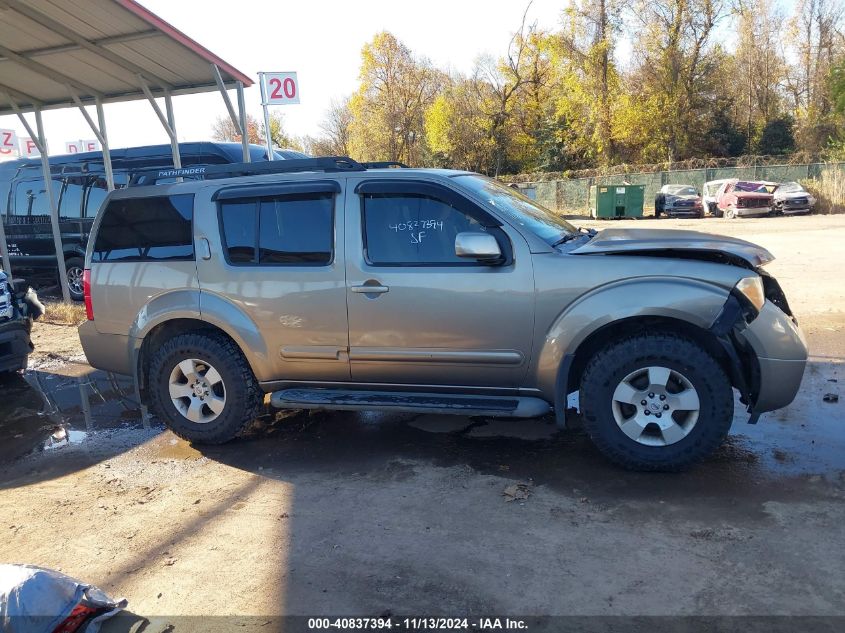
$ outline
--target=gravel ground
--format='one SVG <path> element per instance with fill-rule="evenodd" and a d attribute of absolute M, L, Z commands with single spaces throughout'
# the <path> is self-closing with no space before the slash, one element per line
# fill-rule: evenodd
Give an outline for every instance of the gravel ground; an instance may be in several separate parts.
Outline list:
<path fill-rule="evenodd" d="M 219 622 L 222 630 L 277 630 L 283 626 L 271 616 L 297 614 L 489 616 L 586 615 L 845 615 L 845 498 L 845 415 L 842 403 L 824 403 L 824 393 L 841 393 L 845 352 L 845 295 L 841 281 L 845 215 L 750 220 L 648 220 L 576 224 L 691 228 L 740 236 L 768 247 L 779 258 L 768 268 L 780 280 L 810 341 L 812 360 L 797 400 L 749 427 L 739 406 L 730 440 L 708 461 L 681 475 L 627 473 L 607 464 L 579 431 L 557 432 L 548 421 L 483 421 L 452 417 L 340 413 L 265 415 L 250 436 L 222 447 L 192 447 L 163 429 L 141 420 L 130 383 L 91 370 L 84 362 L 73 328 L 40 323 L 34 332 L 38 349 L 24 378 L 6 383 L 0 407 L 0 561 L 33 563 L 59 569 L 129 599 L 129 610 L 152 621 L 145 624 L 131 618 L 111 623 L 110 630 L 210 630 L 213 624 L 181 616 L 212 614 L 240 617 Z"/>

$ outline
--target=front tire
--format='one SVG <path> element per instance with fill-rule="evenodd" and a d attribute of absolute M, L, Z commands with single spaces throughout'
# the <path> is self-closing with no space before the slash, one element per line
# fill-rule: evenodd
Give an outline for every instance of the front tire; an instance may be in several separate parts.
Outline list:
<path fill-rule="evenodd" d="M 242 352 L 229 338 L 214 332 L 180 334 L 168 340 L 156 351 L 150 364 L 149 382 L 154 413 L 177 435 L 193 443 L 220 444 L 229 441 L 247 429 L 258 415 L 263 402 L 263 394 Z"/>
<path fill-rule="evenodd" d="M 737 218 L 738 217 L 735 210 L 731 208 L 729 208 L 724 211 L 724 217 L 727 219 L 732 220 Z"/>
<path fill-rule="evenodd" d="M 637 335 L 611 343 L 594 355 L 587 364 L 581 381 L 580 400 L 587 432 L 599 450 L 612 461 L 628 469 L 648 471 L 679 471 L 710 454 L 722 443 L 730 428 L 733 416 L 733 395 L 730 381 L 717 360 L 693 340 L 671 333 Z"/>

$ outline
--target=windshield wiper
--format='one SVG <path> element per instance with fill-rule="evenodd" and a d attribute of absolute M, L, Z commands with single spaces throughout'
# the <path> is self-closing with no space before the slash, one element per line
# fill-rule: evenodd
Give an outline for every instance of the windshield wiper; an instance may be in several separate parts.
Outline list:
<path fill-rule="evenodd" d="M 552 248 L 558 246 L 585 235 L 592 239 L 599 232 L 595 229 L 591 228 L 579 227 L 575 233 L 568 233 L 562 236 L 552 244 Z"/>

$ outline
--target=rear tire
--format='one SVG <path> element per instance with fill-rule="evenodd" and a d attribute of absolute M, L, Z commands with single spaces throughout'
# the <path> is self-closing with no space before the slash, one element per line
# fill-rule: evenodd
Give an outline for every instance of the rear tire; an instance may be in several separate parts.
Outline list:
<path fill-rule="evenodd" d="M 70 257 L 65 262 L 65 266 L 69 293 L 72 300 L 77 301 L 83 301 L 84 297 L 83 281 L 84 259 L 79 257 Z"/>
<path fill-rule="evenodd" d="M 191 442 L 206 444 L 221 444 L 233 439 L 247 429 L 258 415 L 263 404 L 263 394 L 253 373 L 240 349 L 227 337 L 214 332 L 180 334 L 168 340 L 155 352 L 150 364 L 149 381 L 153 411 L 175 434 Z"/>
<path fill-rule="evenodd" d="M 679 471 L 710 454 L 722 443 L 730 428 L 733 416 L 733 395 L 730 381 L 718 361 L 693 340 L 671 333 L 637 335 L 611 343 L 594 355 L 587 364 L 581 382 L 580 399 L 586 431 L 600 451 L 612 461 L 628 469 L 648 471 Z M 659 386 L 665 376 L 665 390 Z"/>

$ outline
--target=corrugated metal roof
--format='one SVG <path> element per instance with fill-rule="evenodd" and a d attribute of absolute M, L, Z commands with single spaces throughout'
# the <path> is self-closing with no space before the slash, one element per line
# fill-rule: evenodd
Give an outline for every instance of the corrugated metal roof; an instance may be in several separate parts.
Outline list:
<path fill-rule="evenodd" d="M 168 90 L 174 95 L 218 89 L 211 66 L 216 63 L 226 85 L 241 81 L 246 86 L 253 85 L 251 79 L 133 0 L 0 0 L 0 93 L 6 93 L 24 111 L 38 105 L 45 109 L 74 106 L 68 86 L 84 101 L 89 102 L 98 97 L 105 103 L 145 97 L 138 76 L 142 76 L 155 95 Z M 0 115 L 13 112 L 4 95 L 0 95 Z"/>

